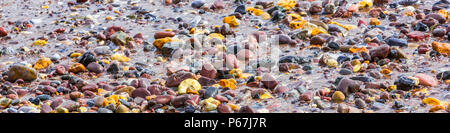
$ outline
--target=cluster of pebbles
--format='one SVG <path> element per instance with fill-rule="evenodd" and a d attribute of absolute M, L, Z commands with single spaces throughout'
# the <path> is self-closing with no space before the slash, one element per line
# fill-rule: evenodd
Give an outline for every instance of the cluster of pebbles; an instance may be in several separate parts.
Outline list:
<path fill-rule="evenodd" d="M 5 113 L 201 113 L 269 113 L 276 112 L 299 113 L 307 112 L 335 113 L 450 112 L 450 24 L 449 19 L 450 1 L 446 0 L 51 0 L 45 1 L 23 0 L 1 0 L 0 6 L 0 112 Z"/>

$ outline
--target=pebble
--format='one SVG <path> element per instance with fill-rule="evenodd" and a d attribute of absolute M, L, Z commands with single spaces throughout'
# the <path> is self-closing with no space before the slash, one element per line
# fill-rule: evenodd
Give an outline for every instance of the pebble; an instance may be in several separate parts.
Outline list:
<path fill-rule="evenodd" d="M 102 66 L 99 64 L 95 62 L 91 62 L 87 67 L 87 69 L 91 72 L 97 73 L 98 74 L 103 72 L 104 70 L 103 71 L 103 66 Z"/>
<path fill-rule="evenodd" d="M 337 87 L 338 90 L 343 92 L 346 95 L 350 95 L 348 94 L 352 93 L 356 92 L 360 90 L 360 84 L 357 82 L 353 80 L 346 78 L 345 78 L 341 80 L 340 81 Z"/>
<path fill-rule="evenodd" d="M 69 69 L 68 71 L 71 72 L 76 73 L 80 72 L 85 71 L 85 68 L 83 64 L 77 63 L 76 63 L 72 64 L 72 65 Z"/>
<path fill-rule="evenodd" d="M 332 101 L 336 103 L 340 103 L 344 102 L 345 98 L 345 96 L 341 91 L 337 91 L 333 93 L 332 97 Z"/>
<path fill-rule="evenodd" d="M 399 89 L 407 91 L 413 89 L 416 85 L 416 81 L 413 79 L 409 77 L 402 75 L 400 75 L 396 81 L 395 82 L 395 83 Z"/>
<path fill-rule="evenodd" d="M 84 65 L 85 66 L 87 66 L 89 63 L 97 61 L 96 60 L 95 55 L 93 53 L 89 52 L 85 52 L 85 54 L 84 52 L 80 58 L 79 57 L 78 63 L 80 63 Z"/>
<path fill-rule="evenodd" d="M 407 42 L 405 39 L 391 38 L 390 38 L 386 40 L 386 43 L 390 46 L 407 46 L 408 43 Z"/>
<path fill-rule="evenodd" d="M 97 55 L 108 55 L 112 53 L 112 52 L 108 46 L 101 46 L 94 48 L 94 53 Z"/>
<path fill-rule="evenodd" d="M 0 37 L 4 37 L 8 35 L 8 32 L 2 27 L 0 27 Z"/>
<path fill-rule="evenodd" d="M 214 87 L 207 87 L 205 88 L 206 90 L 204 94 L 203 93 L 203 98 L 206 99 L 212 97 L 214 97 L 218 94 L 219 90 L 218 88 Z"/>
<path fill-rule="evenodd" d="M 194 8 L 200 8 L 201 7 L 206 3 L 202 0 L 196 0 L 192 2 L 191 6 Z"/>
<path fill-rule="evenodd" d="M 353 74 L 352 70 L 346 68 L 342 68 L 339 72 L 339 74 L 344 75 L 349 75 Z"/>
<path fill-rule="evenodd" d="M 276 79 L 270 74 L 264 74 L 262 77 L 261 82 L 263 83 L 264 87 L 268 88 L 269 89 L 273 89 L 278 85 L 278 81 L 276 81 Z"/>
<path fill-rule="evenodd" d="M 200 75 L 204 76 L 208 78 L 215 79 L 217 76 L 217 71 L 214 67 L 213 65 L 208 63 L 209 64 L 205 64 L 203 65 L 201 70 L 200 71 Z"/>
<path fill-rule="evenodd" d="M 419 79 L 419 84 L 421 85 L 428 86 L 432 86 L 430 87 L 438 85 L 439 83 L 435 78 L 435 77 L 427 75 L 428 74 L 426 74 L 420 73 L 416 74 L 413 76 Z"/>
<path fill-rule="evenodd" d="M 7 73 L 8 77 L 8 81 L 13 82 L 17 80 L 17 79 L 21 79 L 25 81 L 32 81 L 36 79 L 37 79 L 38 74 L 36 70 L 26 66 L 15 64 L 13 64 L 9 69 Z"/>

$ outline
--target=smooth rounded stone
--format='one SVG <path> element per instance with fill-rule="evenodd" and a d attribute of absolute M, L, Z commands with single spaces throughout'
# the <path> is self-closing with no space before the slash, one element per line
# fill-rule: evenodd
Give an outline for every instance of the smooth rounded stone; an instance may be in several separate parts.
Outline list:
<path fill-rule="evenodd" d="M 85 54 L 84 52 L 80 58 L 79 57 L 78 63 L 80 63 L 84 65 L 85 66 L 86 66 L 90 63 L 92 62 L 96 62 L 96 58 L 94 54 L 90 52 L 85 52 Z"/>
<path fill-rule="evenodd" d="M 376 80 L 374 78 L 366 76 L 356 76 L 352 77 L 349 79 L 361 81 L 364 82 L 373 82 Z"/>
<path fill-rule="evenodd" d="M 0 27 L 0 37 L 4 37 L 8 35 L 8 31 L 7 31 L 2 27 Z"/>
<path fill-rule="evenodd" d="M 117 74 L 119 71 L 120 70 L 118 64 L 116 63 L 112 63 L 108 66 L 107 71 L 107 72 L 113 74 Z"/>
<path fill-rule="evenodd" d="M 100 113 L 112 113 L 114 112 L 106 108 L 98 108 L 97 112 Z"/>
<path fill-rule="evenodd" d="M 82 97 L 84 95 L 82 93 L 78 92 L 71 92 L 69 95 L 70 99 L 74 100 L 78 100 L 77 99 Z"/>
<path fill-rule="evenodd" d="M 37 96 L 35 97 L 41 101 L 50 100 L 52 97 L 49 95 L 44 94 L 42 95 Z"/>
<path fill-rule="evenodd" d="M 238 8 L 237 6 L 234 12 L 236 12 L 242 14 L 246 14 L 246 8 L 244 4 L 241 5 L 238 6 Z"/>
<path fill-rule="evenodd" d="M 372 59 L 376 57 L 380 58 L 378 59 L 383 59 L 387 57 L 389 55 L 390 49 L 391 49 L 389 45 L 382 45 L 372 50 L 370 50 L 370 53 L 369 51 L 371 58 L 372 56 Z"/>
<path fill-rule="evenodd" d="M 450 79 L 450 71 L 443 71 L 445 72 L 438 73 L 436 76 L 437 79 L 440 80 L 446 80 Z"/>
<path fill-rule="evenodd" d="M 344 102 L 345 98 L 345 96 L 341 91 L 337 91 L 333 93 L 332 97 L 332 101 L 336 103 L 340 103 Z"/>
<path fill-rule="evenodd" d="M 172 100 L 173 96 L 169 95 L 160 95 L 155 98 L 155 99 L 158 104 L 163 104 L 163 105 L 168 103 Z"/>
<path fill-rule="evenodd" d="M 230 107 L 225 103 L 221 103 L 223 104 L 219 104 L 217 108 L 217 111 L 220 113 L 232 113 L 232 111 L 231 107 Z"/>
<path fill-rule="evenodd" d="M 402 75 L 400 75 L 396 81 L 393 83 L 397 85 L 397 89 L 398 88 L 401 90 L 408 91 L 412 89 L 416 86 L 416 82 L 412 79 L 406 76 Z"/>
<path fill-rule="evenodd" d="M 154 34 L 154 38 L 157 39 L 168 37 L 174 37 L 175 35 L 175 33 L 171 31 L 160 31 L 162 32 L 157 32 Z"/>
<path fill-rule="evenodd" d="M 151 94 L 147 89 L 143 88 L 139 88 L 135 89 L 133 92 L 132 90 L 131 97 L 135 98 L 138 97 L 144 98 L 151 95 Z"/>
<path fill-rule="evenodd" d="M 132 86 L 127 86 L 125 87 L 120 89 L 114 92 L 114 94 L 119 94 L 124 92 L 130 95 L 132 95 L 132 93 L 135 89 L 136 91 L 136 88 Z"/>
<path fill-rule="evenodd" d="M 325 43 L 325 39 L 323 37 L 319 36 L 315 36 L 311 38 L 310 43 L 312 45 L 321 45 Z"/>
<path fill-rule="evenodd" d="M 103 66 L 102 66 L 99 64 L 95 62 L 92 62 L 87 65 L 87 69 L 91 72 L 97 73 L 98 74 L 103 72 L 104 71 Z"/>
<path fill-rule="evenodd" d="M 201 7 L 206 3 L 202 0 L 196 0 L 192 2 L 191 6 L 194 8 L 200 8 Z"/>
<path fill-rule="evenodd" d="M 50 113 L 53 109 L 49 106 L 51 105 L 45 104 L 43 104 L 39 107 L 42 107 L 40 109 L 40 113 Z"/>
<path fill-rule="evenodd" d="M 208 64 L 205 64 L 203 65 L 201 70 L 200 71 L 200 75 L 204 76 L 208 78 L 215 79 L 217 76 L 217 71 L 212 64 L 206 63 Z"/>
<path fill-rule="evenodd" d="M 416 74 L 413 76 L 419 79 L 419 83 L 420 85 L 429 86 L 433 87 L 434 86 L 438 85 L 439 83 L 435 78 L 435 77 L 427 75 L 422 73 L 417 73 L 419 74 Z"/>
<path fill-rule="evenodd" d="M 105 99 L 103 96 L 98 96 L 94 98 L 94 104 L 99 107 L 102 107 Z"/>
<path fill-rule="evenodd" d="M 256 113 L 256 111 L 251 107 L 247 105 L 242 107 L 241 107 L 239 111 L 239 113 Z"/>
<path fill-rule="evenodd" d="M 268 88 L 269 89 L 273 89 L 278 85 L 278 81 L 276 81 L 275 76 L 274 78 L 271 74 L 267 74 L 267 73 L 263 75 L 261 79 L 262 84 L 263 82 L 264 87 Z"/>
<path fill-rule="evenodd" d="M 328 47 L 333 50 L 339 50 L 340 49 L 340 45 L 338 43 L 334 42 L 331 42 L 327 44 L 327 48 Z"/>
<path fill-rule="evenodd" d="M 27 106 L 23 106 L 19 108 L 18 111 L 18 112 L 29 113 L 38 113 L 41 111 L 33 107 Z"/>
<path fill-rule="evenodd" d="M 130 109 L 124 105 L 122 104 L 118 105 L 118 106 L 115 112 L 118 113 L 129 113 L 130 111 Z"/>
<path fill-rule="evenodd" d="M 213 79 L 205 77 L 200 77 L 198 80 L 199 83 L 203 86 L 209 86 L 213 85 L 217 83 L 217 81 Z"/>
<path fill-rule="evenodd" d="M 192 97 L 192 96 L 188 94 L 184 94 L 184 95 L 177 96 L 174 98 L 172 98 L 171 103 L 174 107 L 180 107 L 186 105 L 186 101 L 191 99 Z"/>
<path fill-rule="evenodd" d="M 207 87 L 205 88 L 206 90 L 204 94 L 203 93 L 203 98 L 206 99 L 212 97 L 214 97 L 218 94 L 219 90 L 217 87 Z"/>
<path fill-rule="evenodd" d="M 61 56 L 60 55 L 56 53 L 57 54 L 52 55 L 50 58 L 51 61 L 55 62 L 60 60 L 61 58 Z"/>
<path fill-rule="evenodd" d="M 311 8 L 310 6 L 309 12 L 312 14 L 317 14 L 321 12 L 322 12 L 322 5 L 320 4 L 323 4 L 319 1 L 315 1 L 311 3 Z"/>
<path fill-rule="evenodd" d="M 112 52 L 108 46 L 101 46 L 94 48 L 94 53 L 98 55 L 108 55 L 112 53 Z"/>
<path fill-rule="evenodd" d="M 341 79 L 337 87 L 337 90 L 341 91 L 347 96 L 351 93 L 352 93 L 356 92 L 360 90 L 360 84 L 356 81 L 346 78 L 342 78 L 344 79 Z"/>
<path fill-rule="evenodd" d="M 14 82 L 18 79 L 21 79 L 25 81 L 32 81 L 36 79 L 38 74 L 36 70 L 32 68 L 25 66 L 17 64 L 13 64 L 9 69 L 7 73 L 8 77 L 7 81 Z"/>
<path fill-rule="evenodd" d="M 180 83 L 186 79 L 191 78 L 193 78 L 195 75 L 193 73 L 182 71 L 180 71 L 174 74 L 170 75 L 166 81 L 166 86 L 169 87 L 177 87 Z"/>
<path fill-rule="evenodd" d="M 344 75 L 349 75 L 353 74 L 352 70 L 346 68 L 342 68 L 339 72 L 339 74 Z"/>
<path fill-rule="evenodd" d="M 226 5 L 223 1 L 224 0 L 218 0 L 214 1 L 213 5 L 210 7 L 213 9 L 223 9 L 227 6 Z"/>
<path fill-rule="evenodd" d="M 346 56 L 339 56 L 336 61 L 340 64 L 344 63 L 345 61 L 349 61 L 352 59 L 350 57 Z"/>
<path fill-rule="evenodd" d="M 444 24 L 446 21 L 445 16 L 444 18 L 441 14 L 435 13 L 431 13 L 429 14 L 424 18 L 432 18 L 437 20 L 440 24 Z"/>
<path fill-rule="evenodd" d="M 279 42 L 278 40 L 279 44 L 295 44 L 295 42 L 287 35 L 283 34 L 279 34 L 278 36 Z"/>
<path fill-rule="evenodd" d="M 390 37 L 392 38 L 387 39 L 386 42 L 389 46 L 402 46 L 400 47 L 404 46 L 407 46 L 408 42 L 407 44 L 407 40 L 403 39 L 395 38 Z"/>
<path fill-rule="evenodd" d="M 445 36 L 446 32 L 446 30 L 445 29 L 437 28 L 438 29 L 434 29 L 432 32 L 432 35 L 436 37 L 441 37 Z"/>
<path fill-rule="evenodd" d="M 97 92 L 98 88 L 98 86 L 96 84 L 92 83 L 84 85 L 81 89 L 82 92 L 88 91 Z"/>
<path fill-rule="evenodd" d="M 355 100 L 355 104 L 358 109 L 363 109 L 367 106 L 366 105 L 365 101 L 360 98 L 358 98 Z"/>

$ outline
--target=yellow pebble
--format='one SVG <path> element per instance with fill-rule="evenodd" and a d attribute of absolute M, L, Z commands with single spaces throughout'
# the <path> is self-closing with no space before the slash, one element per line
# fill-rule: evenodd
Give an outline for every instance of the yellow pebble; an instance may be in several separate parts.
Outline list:
<path fill-rule="evenodd" d="M 253 12 L 254 15 L 259 16 L 264 12 L 260 9 L 255 9 Z"/>
<path fill-rule="evenodd" d="M 159 49 L 161 49 L 165 43 L 172 41 L 173 40 L 169 37 L 165 37 L 165 38 L 156 39 L 153 44 L 153 45 Z"/>
<path fill-rule="evenodd" d="M 337 62 L 336 60 L 332 59 L 328 59 L 326 62 L 326 63 L 328 66 L 329 67 L 336 67 L 338 63 Z"/>
<path fill-rule="evenodd" d="M 72 58 L 75 58 L 81 56 L 83 54 L 79 53 L 73 53 L 69 56 Z"/>
<path fill-rule="evenodd" d="M 376 18 L 370 18 L 370 23 L 368 24 L 373 25 L 380 25 L 381 22 Z"/>
<path fill-rule="evenodd" d="M 286 9 L 287 10 L 291 9 L 291 8 L 295 7 L 296 1 L 294 0 L 279 0 L 277 3 L 277 5 L 282 7 Z"/>
<path fill-rule="evenodd" d="M 111 61 L 104 59 L 100 61 L 104 62 L 102 63 L 109 64 L 110 62 Z"/>
<path fill-rule="evenodd" d="M 113 17 L 109 16 L 108 16 L 104 19 L 109 20 L 113 20 Z"/>
<path fill-rule="evenodd" d="M 422 100 L 422 103 L 435 106 L 437 105 L 441 105 L 441 103 L 438 99 L 432 98 L 426 98 Z"/>
<path fill-rule="evenodd" d="M 46 5 L 44 5 L 40 8 L 47 9 L 50 7 Z"/>
<path fill-rule="evenodd" d="M 181 82 L 179 86 L 178 87 L 178 93 L 181 94 L 185 94 L 189 92 L 194 92 L 194 93 L 200 90 L 201 90 L 202 86 L 201 85 L 197 80 L 190 78 L 188 79 L 187 79 Z"/>
<path fill-rule="evenodd" d="M 388 74 L 392 72 L 388 69 L 383 69 L 379 72 L 383 74 Z"/>
<path fill-rule="evenodd" d="M 353 66 L 353 72 L 355 73 L 359 71 L 361 71 L 359 70 L 363 67 L 362 66 L 361 64 L 356 64 L 358 65 Z"/>
<path fill-rule="evenodd" d="M 129 67 L 128 66 L 124 66 L 122 69 L 124 70 L 122 71 L 128 71 L 129 69 Z"/>
<path fill-rule="evenodd" d="M 224 38 L 224 36 L 222 34 L 218 33 L 212 33 L 208 35 L 208 37 L 209 39 L 216 38 L 220 40 L 223 40 Z"/>
<path fill-rule="evenodd" d="M 127 62 L 131 59 L 122 54 L 115 54 L 110 57 L 111 59 L 112 60 L 116 60 L 122 62 Z"/>
<path fill-rule="evenodd" d="M 237 83 L 234 79 L 230 78 L 232 79 L 221 79 L 218 84 L 222 87 L 225 88 L 227 87 L 231 89 L 232 90 L 236 89 L 236 85 Z"/>
<path fill-rule="evenodd" d="M 34 69 L 39 70 L 47 67 L 53 62 L 49 59 L 51 58 L 41 58 L 35 63 L 34 68 Z"/>
<path fill-rule="evenodd" d="M 41 39 L 34 41 L 32 45 L 36 45 L 43 46 L 47 44 L 47 41 L 45 40 L 39 40 Z"/>
<path fill-rule="evenodd" d="M 228 24 L 232 27 L 236 27 L 240 24 L 239 23 L 236 18 L 235 16 L 228 16 L 223 18 L 223 23 L 227 23 Z"/>
<path fill-rule="evenodd" d="M 388 90 L 389 92 L 397 89 L 397 86 L 396 85 L 392 85 L 388 87 Z"/>

